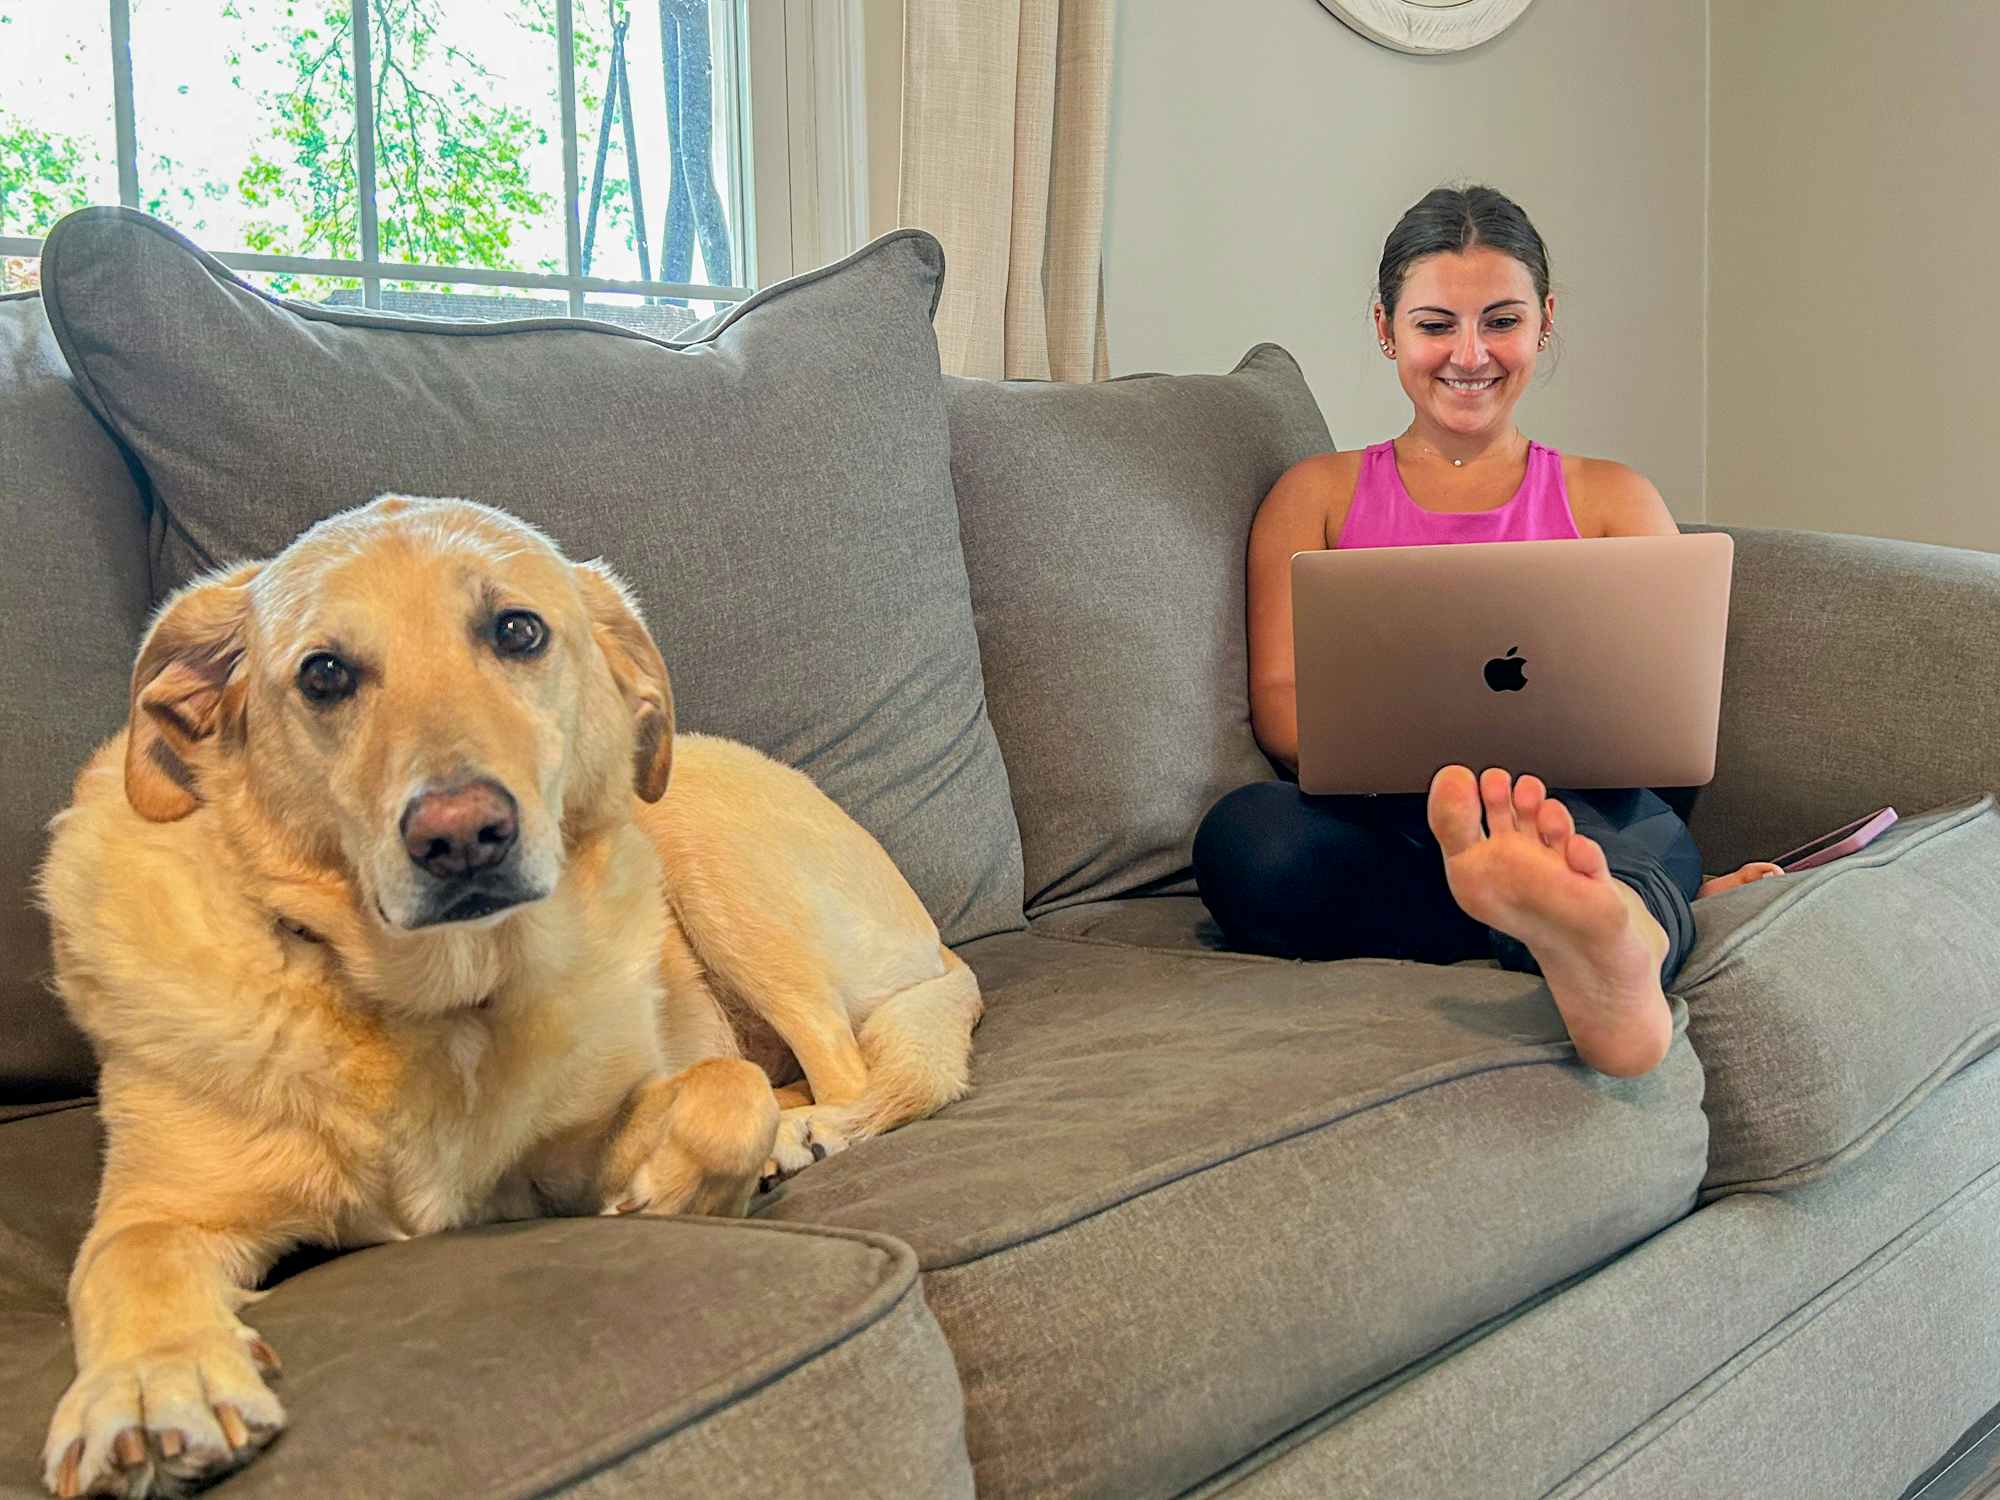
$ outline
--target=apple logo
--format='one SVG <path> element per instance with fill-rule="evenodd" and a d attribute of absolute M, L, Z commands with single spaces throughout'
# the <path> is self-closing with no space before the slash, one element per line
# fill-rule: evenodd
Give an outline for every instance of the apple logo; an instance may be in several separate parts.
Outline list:
<path fill-rule="evenodd" d="M 1525 675 L 1526 659 L 1517 656 L 1518 646 L 1511 647 L 1505 656 L 1489 660 L 1484 667 L 1484 679 L 1489 688 L 1496 692 L 1514 692 L 1523 690 L 1526 684 Z"/>

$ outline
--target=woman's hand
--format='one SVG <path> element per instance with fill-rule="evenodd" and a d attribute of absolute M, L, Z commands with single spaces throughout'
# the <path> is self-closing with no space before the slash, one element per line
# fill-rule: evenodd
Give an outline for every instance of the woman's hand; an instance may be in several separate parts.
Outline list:
<path fill-rule="evenodd" d="M 1707 877 L 1698 889 L 1697 899 L 1709 896 L 1772 876 L 1777 876 L 1786 873 L 1777 864 L 1765 861 L 1747 863 L 1731 874 Z"/>

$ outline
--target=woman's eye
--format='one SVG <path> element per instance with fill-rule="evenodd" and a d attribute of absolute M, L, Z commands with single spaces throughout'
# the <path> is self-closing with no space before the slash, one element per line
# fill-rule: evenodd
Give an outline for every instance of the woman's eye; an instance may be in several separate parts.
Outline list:
<path fill-rule="evenodd" d="M 544 647 L 548 638 L 547 626 L 539 616 L 524 610 L 511 610 L 500 614 L 495 625 L 495 645 L 503 655 L 520 656 L 533 656 Z"/>
<path fill-rule="evenodd" d="M 1512 316 L 1493 320 L 1490 326 L 1496 331 L 1503 332 L 1511 330 L 1519 325 L 1521 320 Z"/>
<path fill-rule="evenodd" d="M 307 700 L 318 705 L 328 705 L 348 698 L 355 690 L 357 678 L 355 671 L 350 665 L 331 653 L 317 652 L 306 657 L 300 667 L 297 680 L 300 691 Z"/>
<path fill-rule="evenodd" d="M 1433 335 L 1441 334 L 1449 331 L 1449 325 L 1439 322 L 1419 323 L 1418 328 L 1423 333 Z"/>

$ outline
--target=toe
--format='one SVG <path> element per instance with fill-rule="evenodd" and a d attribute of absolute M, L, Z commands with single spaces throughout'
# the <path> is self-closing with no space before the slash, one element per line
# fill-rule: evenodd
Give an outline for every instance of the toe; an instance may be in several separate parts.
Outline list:
<path fill-rule="evenodd" d="M 1545 798 L 1537 809 L 1534 826 L 1542 841 L 1550 848 L 1560 849 L 1575 832 L 1573 817 L 1563 803 L 1553 798 Z"/>
<path fill-rule="evenodd" d="M 1512 778 L 1506 770 L 1497 767 L 1484 770 L 1479 779 L 1480 796 L 1485 809 L 1487 828 L 1492 835 L 1514 831 L 1517 826 L 1512 798 Z"/>
<path fill-rule="evenodd" d="M 1440 770 L 1433 779 L 1428 798 L 1427 813 L 1430 828 L 1446 856 L 1452 856 L 1478 843 L 1482 836 L 1478 787 L 1472 772 L 1464 765 L 1450 765 Z"/>
<path fill-rule="evenodd" d="M 1585 835 L 1573 835 L 1567 842 L 1564 852 L 1569 867 L 1578 874 L 1594 877 L 1608 874 L 1608 866 L 1601 848 L 1595 841 Z"/>
<path fill-rule="evenodd" d="M 1547 789 L 1540 779 L 1532 775 L 1523 775 L 1515 780 L 1512 792 L 1513 805 L 1517 826 L 1524 830 L 1534 829 L 1540 808 L 1545 804 Z"/>

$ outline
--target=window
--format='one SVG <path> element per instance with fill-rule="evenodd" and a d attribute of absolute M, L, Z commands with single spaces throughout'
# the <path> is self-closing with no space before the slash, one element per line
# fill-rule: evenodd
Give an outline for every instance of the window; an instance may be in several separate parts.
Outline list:
<path fill-rule="evenodd" d="M 483 319 L 568 312 L 671 335 L 763 283 L 851 249 L 860 184 L 859 97 L 845 59 L 860 56 L 851 0 L 69 0 L 0 0 L 0 291 L 36 284 L 40 238 L 62 214 L 89 203 L 125 202 L 169 222 L 249 279 L 285 296 L 404 312 Z"/>

